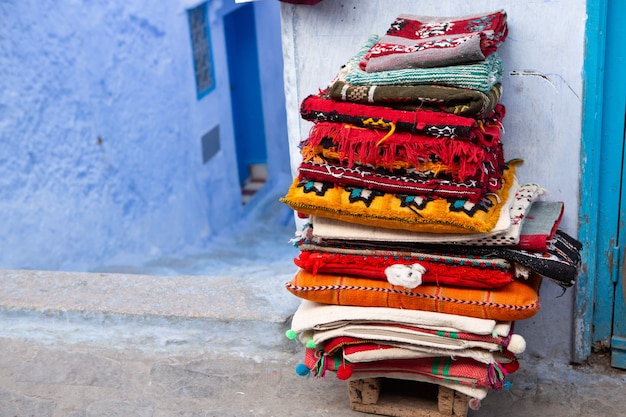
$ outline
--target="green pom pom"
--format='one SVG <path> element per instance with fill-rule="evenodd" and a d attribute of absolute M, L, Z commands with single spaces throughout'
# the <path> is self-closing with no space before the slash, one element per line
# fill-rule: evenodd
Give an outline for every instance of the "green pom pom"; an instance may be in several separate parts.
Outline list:
<path fill-rule="evenodd" d="M 297 333 L 291 329 L 287 331 L 286 332 L 285 334 L 288 339 L 293 340 L 297 337 Z"/>
<path fill-rule="evenodd" d="M 316 345 L 312 339 L 311 339 L 306 342 L 306 347 L 309 348 L 313 349 L 316 348 Z"/>

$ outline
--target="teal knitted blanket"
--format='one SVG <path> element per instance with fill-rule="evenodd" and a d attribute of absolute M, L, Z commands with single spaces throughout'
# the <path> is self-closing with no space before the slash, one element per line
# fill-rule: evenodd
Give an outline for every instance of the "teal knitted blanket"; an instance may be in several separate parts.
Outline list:
<path fill-rule="evenodd" d="M 344 81 L 354 85 L 421 85 L 428 84 L 443 85 L 480 91 L 487 94 L 495 84 L 502 81 L 502 61 L 496 52 L 490 55 L 486 60 L 470 64 L 440 67 L 393 70 L 374 72 L 367 72 L 359 68 L 359 63 L 372 45 L 379 39 L 379 35 L 372 35 L 358 53 L 350 59 L 337 76 L 337 80 Z"/>

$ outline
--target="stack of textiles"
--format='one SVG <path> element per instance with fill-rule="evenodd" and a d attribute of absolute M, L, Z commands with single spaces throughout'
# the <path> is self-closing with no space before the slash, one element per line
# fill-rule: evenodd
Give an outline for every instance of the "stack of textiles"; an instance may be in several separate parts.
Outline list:
<path fill-rule="evenodd" d="M 322 92 L 303 99 L 300 116 L 314 123 L 307 138 L 300 143 L 302 161 L 296 178 L 282 201 L 309 220 L 295 242 L 301 251 L 295 262 L 300 269 L 285 287 L 303 301 L 294 316 L 288 336 L 305 344 L 305 361 L 297 369 L 298 374 L 321 376 L 333 370 L 341 380 L 380 377 L 423 381 L 446 386 L 471 397 L 474 409 L 491 389 L 503 389 L 506 375 L 518 369 L 517 356 L 526 350 L 523 337 L 514 333 L 514 322 L 532 317 L 539 310 L 539 289 L 544 276 L 568 289 L 575 281 L 581 244 L 558 228 L 564 209 L 562 202 L 539 201 L 545 191 L 536 184 L 519 184 L 514 172 L 521 160 L 504 161 L 501 133 L 505 109 L 501 102 L 502 63 L 496 51 L 507 35 L 506 13 L 501 10 L 489 14 L 457 18 L 438 18 L 400 15 L 382 37 L 372 36 Z"/>

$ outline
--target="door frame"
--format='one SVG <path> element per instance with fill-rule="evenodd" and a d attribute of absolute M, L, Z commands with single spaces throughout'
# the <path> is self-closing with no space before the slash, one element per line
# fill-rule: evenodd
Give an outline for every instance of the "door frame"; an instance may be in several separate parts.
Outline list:
<path fill-rule="evenodd" d="M 622 0 L 587 0 L 587 13 L 584 75 L 583 124 L 580 159 L 581 173 L 580 181 L 579 240 L 583 243 L 581 272 L 576 286 L 573 362 L 584 362 L 590 354 L 595 343 L 604 346 L 610 346 L 613 329 L 613 308 L 618 307 L 614 302 L 615 281 L 620 285 L 621 265 L 624 249 L 624 236 L 617 241 L 621 227 L 617 225 L 620 214 L 620 204 L 622 152 L 616 153 L 617 149 L 623 150 L 624 117 L 624 87 L 617 88 L 618 66 L 623 56 L 615 54 L 617 36 L 615 20 L 626 15 L 626 6 L 617 3 Z M 619 177 L 611 175 L 619 168 Z M 605 84 L 610 88 L 605 91 Z"/>

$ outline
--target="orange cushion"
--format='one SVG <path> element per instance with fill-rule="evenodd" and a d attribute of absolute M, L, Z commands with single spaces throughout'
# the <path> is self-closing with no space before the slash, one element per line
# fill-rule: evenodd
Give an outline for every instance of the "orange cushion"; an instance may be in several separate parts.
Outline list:
<path fill-rule="evenodd" d="M 357 277 L 327 274 L 313 274 L 301 269 L 286 286 L 287 290 L 300 298 L 320 303 L 327 304 L 372 307 L 386 307 L 437 312 L 504 321 L 512 321 L 530 318 L 539 311 L 539 289 L 541 282 L 541 276 L 534 274 L 526 281 L 517 280 L 502 287 L 491 290 L 423 285 L 410 290 L 403 287 L 394 286 L 386 281 Z"/>

